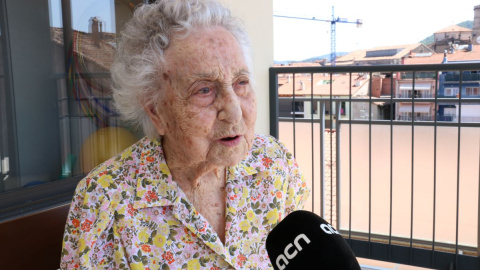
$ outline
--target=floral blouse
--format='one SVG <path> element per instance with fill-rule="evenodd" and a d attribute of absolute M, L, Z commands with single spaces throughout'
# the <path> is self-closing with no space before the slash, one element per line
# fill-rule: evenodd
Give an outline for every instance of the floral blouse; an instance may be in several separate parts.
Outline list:
<path fill-rule="evenodd" d="M 172 177 L 166 164 L 160 142 L 144 138 L 117 156 L 100 165 L 78 184 L 71 206 L 66 225 L 62 252 L 61 269 L 189 269 L 259 269 L 263 270 L 272 268 L 265 246 L 266 237 L 273 227 L 289 213 L 302 207 L 310 193 L 294 159 L 282 144 L 272 137 L 257 134 L 252 148 L 248 153 L 245 159 L 235 166 L 227 168 L 226 191 L 226 226 L 225 245 L 221 241 L 211 226 L 189 201 Z"/>

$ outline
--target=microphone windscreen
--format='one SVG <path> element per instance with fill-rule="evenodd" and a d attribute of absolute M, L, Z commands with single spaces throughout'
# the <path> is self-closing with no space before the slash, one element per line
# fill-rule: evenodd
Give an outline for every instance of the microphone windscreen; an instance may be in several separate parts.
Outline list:
<path fill-rule="evenodd" d="M 360 267 L 353 252 L 343 237 L 333 227 L 320 217 L 313 213 L 308 211 L 299 210 L 291 213 L 284 218 L 268 235 L 266 241 L 266 249 L 274 269 L 278 270 L 291 269 L 297 269 L 306 270 L 310 269 L 341 270 L 360 270 Z"/>

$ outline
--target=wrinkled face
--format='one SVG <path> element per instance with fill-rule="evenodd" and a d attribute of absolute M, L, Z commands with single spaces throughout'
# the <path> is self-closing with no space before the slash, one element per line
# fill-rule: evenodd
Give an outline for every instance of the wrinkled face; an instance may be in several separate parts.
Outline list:
<path fill-rule="evenodd" d="M 184 165 L 207 164 L 221 166 L 233 166 L 243 159 L 253 142 L 256 113 L 256 98 L 250 83 L 250 72 L 246 64 L 243 53 L 236 40 L 228 31 L 221 27 L 216 27 L 192 32 L 186 39 L 174 39 L 164 53 L 168 69 L 160 77 L 164 92 L 155 113 L 150 114 L 159 134 L 163 136 L 163 143 L 166 154 L 167 162 L 184 163 Z"/>

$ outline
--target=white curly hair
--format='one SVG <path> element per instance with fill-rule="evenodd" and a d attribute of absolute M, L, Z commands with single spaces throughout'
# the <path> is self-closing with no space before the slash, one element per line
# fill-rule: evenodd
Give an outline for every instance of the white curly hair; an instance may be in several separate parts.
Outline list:
<path fill-rule="evenodd" d="M 251 69 L 251 50 L 248 36 L 240 20 L 232 16 L 230 11 L 216 0 L 160 0 L 153 4 L 140 5 L 135 11 L 132 19 L 126 23 L 117 47 L 117 54 L 111 69 L 113 96 L 115 106 L 122 118 L 137 127 L 142 128 L 145 135 L 151 138 L 158 138 L 159 136 L 145 109 L 151 106 L 155 106 L 161 97 L 162 88 L 157 77 L 166 69 L 164 58 L 164 51 L 168 48 L 170 41 L 173 37 L 178 38 L 186 37 L 190 31 L 217 26 L 223 27 L 234 36 L 243 52 L 248 68 Z"/>

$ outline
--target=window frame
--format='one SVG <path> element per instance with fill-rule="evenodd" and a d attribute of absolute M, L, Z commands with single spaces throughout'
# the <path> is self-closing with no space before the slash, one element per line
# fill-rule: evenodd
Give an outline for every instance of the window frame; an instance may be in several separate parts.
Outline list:
<path fill-rule="evenodd" d="M 445 92 L 444 90 L 445 96 L 457 96 L 459 92 L 459 88 L 457 87 L 445 87 Z M 449 91 L 448 93 L 446 92 Z"/>
<path fill-rule="evenodd" d="M 85 173 L 62 179 L 58 178 L 53 181 L 29 187 L 21 187 L 9 190 L 5 189 L 3 183 L 4 175 L 1 175 L 0 192 L 0 223 L 57 206 L 70 204 L 76 188 L 78 184 L 86 175 Z M 11 66 L 12 64 L 9 45 L 9 41 L 7 5 L 6 0 L 0 0 L 0 27 L 2 51 L 4 71 L 5 92 L 1 94 L 7 97 L 0 105 L 0 113 L 6 112 L 6 119 L 0 119 L 0 150 L 11 159 L 17 158 L 16 147 L 17 143 L 16 128 L 14 124 L 15 117 L 14 108 L 14 94 L 11 89 L 10 85 L 12 82 Z M 9 168 L 13 175 L 17 175 L 18 170 L 17 166 L 18 162 L 11 160 Z M 61 0 L 62 12 L 66 10 L 70 10 L 70 0 Z M 64 16 L 63 21 L 63 27 L 69 27 L 68 21 Z M 152 3 L 154 0 L 141 0 L 145 4 Z M 7 151 L 4 151 L 5 144 L 9 145 Z M 0 156 L 0 163 L 3 157 L 4 156 Z M 7 143 L 2 141 L 7 139 Z"/>

